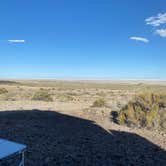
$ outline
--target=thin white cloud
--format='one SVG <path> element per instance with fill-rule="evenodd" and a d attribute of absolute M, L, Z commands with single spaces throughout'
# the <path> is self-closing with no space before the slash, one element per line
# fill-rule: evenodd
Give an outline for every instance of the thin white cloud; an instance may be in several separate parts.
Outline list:
<path fill-rule="evenodd" d="M 130 40 L 140 41 L 141 42 L 148 43 L 150 41 L 146 38 L 140 37 L 130 37 Z"/>
<path fill-rule="evenodd" d="M 147 25 L 151 25 L 155 27 L 162 25 L 160 24 L 165 24 L 166 22 L 166 13 L 162 13 L 164 14 L 160 13 L 156 16 L 153 16 L 146 19 L 145 20 L 145 21 Z"/>
<path fill-rule="evenodd" d="M 19 39 L 15 40 L 8 40 L 9 43 L 25 43 L 27 41 L 23 40 L 17 40 Z"/>
<path fill-rule="evenodd" d="M 166 36 L 166 29 L 157 29 L 155 32 L 155 34 L 161 35 L 160 36 L 165 38 Z"/>

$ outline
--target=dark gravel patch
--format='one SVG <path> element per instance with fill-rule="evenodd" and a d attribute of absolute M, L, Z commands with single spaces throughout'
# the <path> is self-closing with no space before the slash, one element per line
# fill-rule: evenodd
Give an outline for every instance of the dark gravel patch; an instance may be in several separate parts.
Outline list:
<path fill-rule="evenodd" d="M 34 110 L 30 111 L 8 111 L 0 112 L 0 137 L 21 143 L 26 144 L 28 148 L 25 155 L 26 155 L 25 165 L 30 166 L 124 166 L 144 166 L 142 165 L 151 166 L 166 166 L 166 152 L 156 145 L 155 145 L 144 138 L 138 135 L 125 132 L 115 131 L 110 131 L 110 133 L 105 130 L 91 121 L 78 118 L 66 115 L 51 111 L 44 111 Z"/>

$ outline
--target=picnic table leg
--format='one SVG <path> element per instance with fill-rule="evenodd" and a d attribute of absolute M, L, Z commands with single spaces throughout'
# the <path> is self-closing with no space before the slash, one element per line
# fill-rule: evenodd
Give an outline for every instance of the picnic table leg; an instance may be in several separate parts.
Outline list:
<path fill-rule="evenodd" d="M 22 166 L 24 166 L 24 152 L 23 150 L 22 157 Z"/>
<path fill-rule="evenodd" d="M 20 166 L 24 166 L 24 151 L 22 151 L 21 156 L 21 161 L 19 165 Z"/>

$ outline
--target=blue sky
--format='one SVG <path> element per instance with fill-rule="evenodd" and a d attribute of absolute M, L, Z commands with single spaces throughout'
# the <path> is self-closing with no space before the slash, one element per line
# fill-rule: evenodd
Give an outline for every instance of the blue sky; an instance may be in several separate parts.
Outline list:
<path fill-rule="evenodd" d="M 148 0 L 150 1 L 140 0 L 64 0 L 1 0 L 0 5 L 0 55 L 1 59 L 0 64 L 0 78 L 93 78 L 116 79 L 166 79 L 166 1 L 162 0 Z"/>

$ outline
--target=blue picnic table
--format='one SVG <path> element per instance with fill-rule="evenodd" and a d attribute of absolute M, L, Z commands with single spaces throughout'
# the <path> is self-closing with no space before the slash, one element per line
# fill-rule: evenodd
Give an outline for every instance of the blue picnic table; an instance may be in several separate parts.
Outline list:
<path fill-rule="evenodd" d="M 4 139 L 0 139 L 0 160 L 4 160 L 9 158 L 15 155 L 21 155 L 21 159 L 19 163 L 19 166 L 24 166 L 24 153 L 26 149 L 26 145 L 21 144 L 11 141 Z"/>

